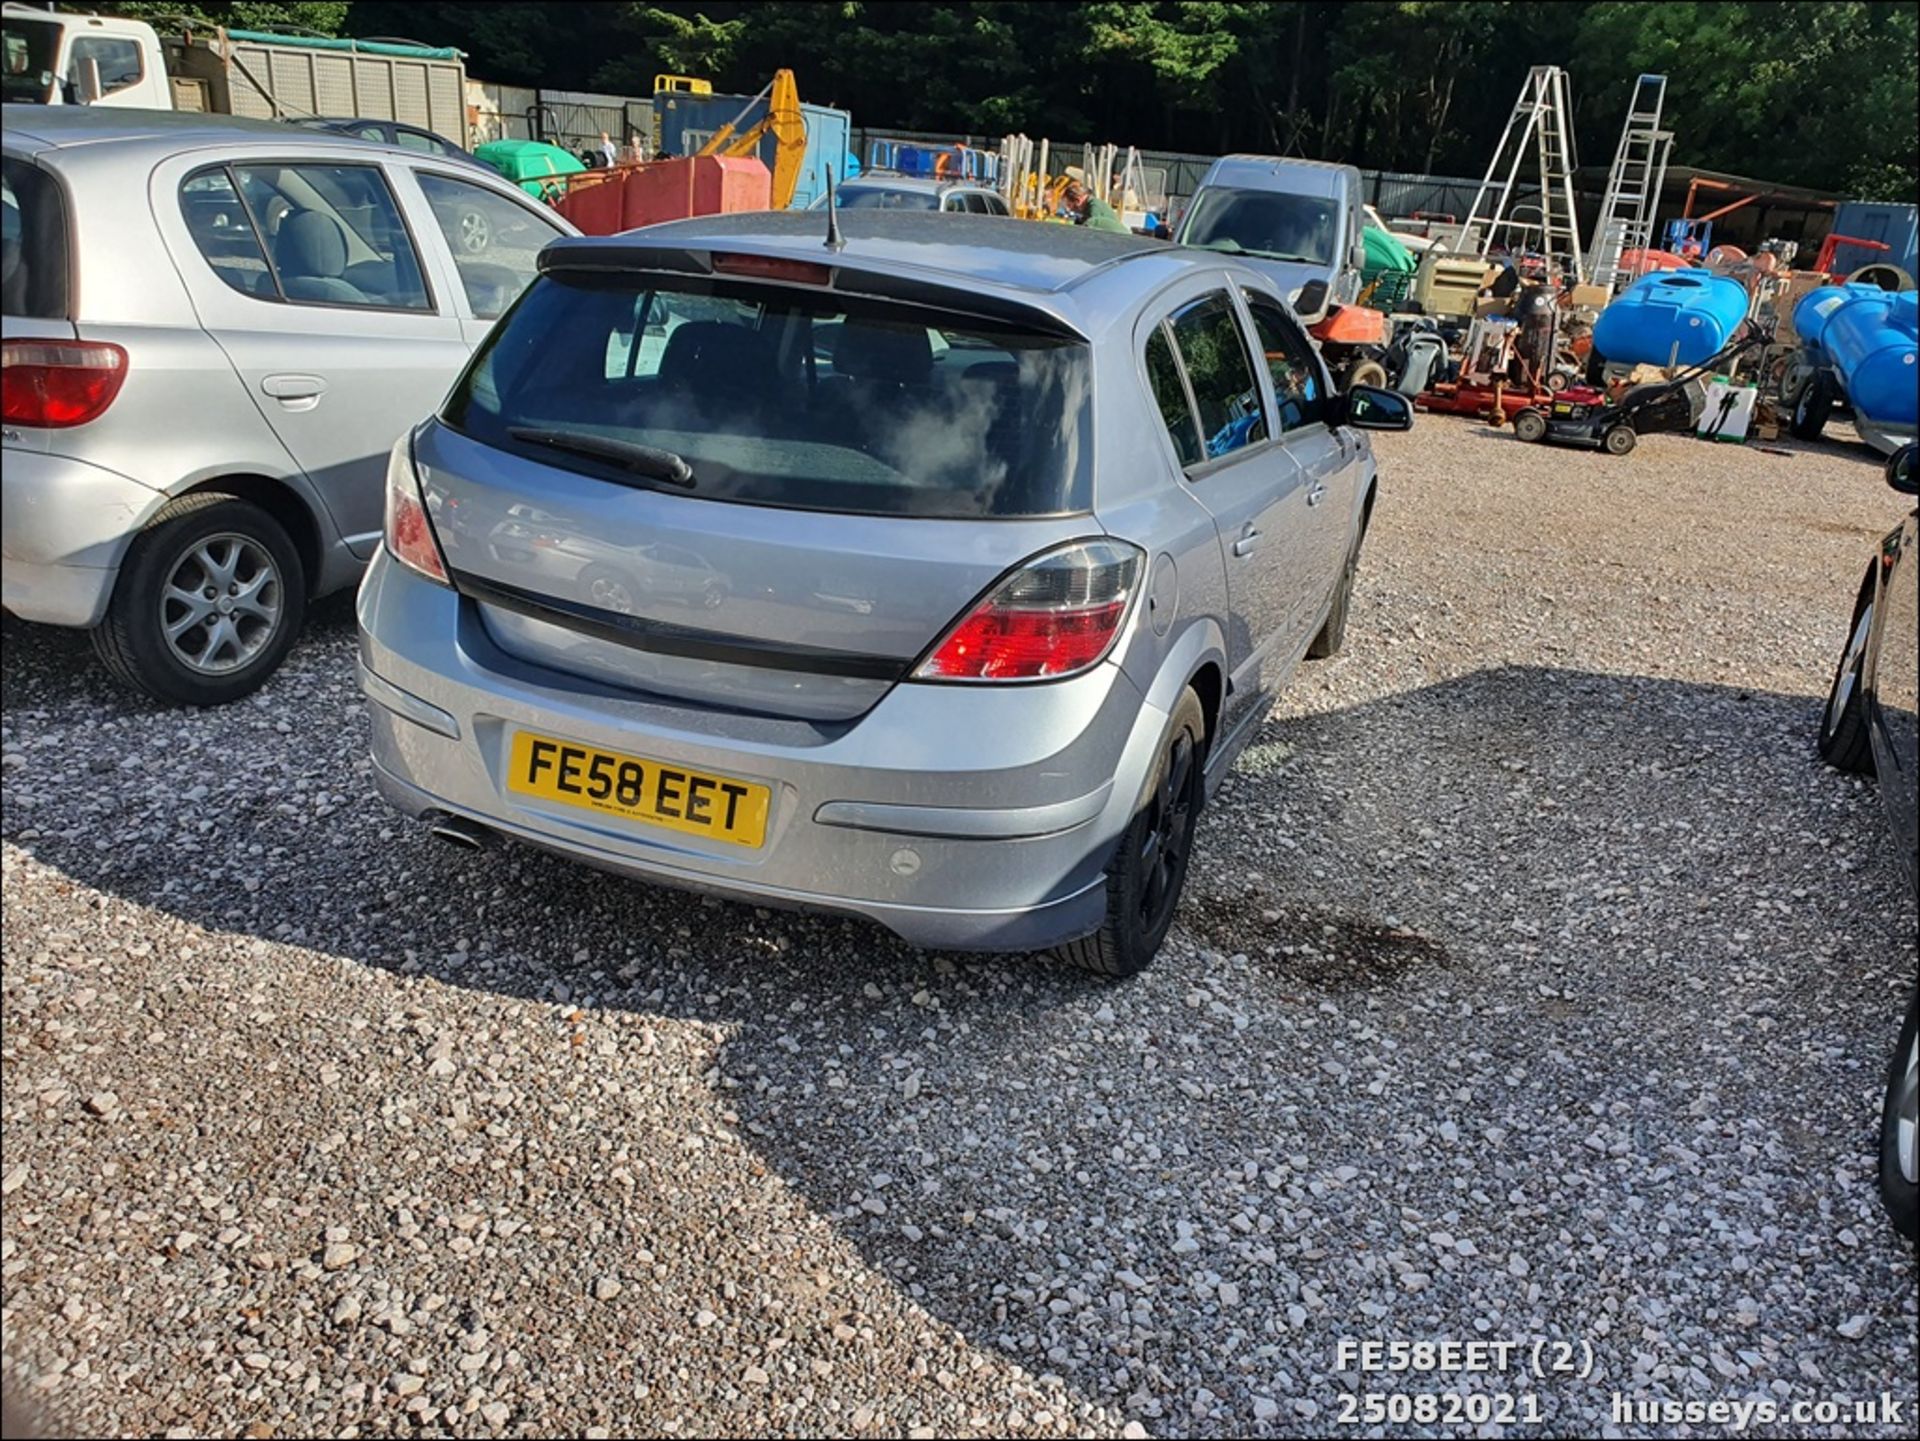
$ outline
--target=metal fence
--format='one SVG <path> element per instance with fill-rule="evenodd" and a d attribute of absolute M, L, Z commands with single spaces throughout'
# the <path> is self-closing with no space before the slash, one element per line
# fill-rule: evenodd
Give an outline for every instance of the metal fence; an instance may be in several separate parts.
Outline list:
<path fill-rule="evenodd" d="M 1466 217 L 1481 182 L 1474 178 L 1363 170 L 1363 193 L 1385 218 L 1411 216 L 1417 211 Z M 1166 172 L 1168 209 L 1176 213 L 1184 208 L 1217 156 L 1205 154 L 1140 149 L 1138 154 L 1141 165 Z M 939 146 L 961 142 L 990 149 L 998 144 L 1000 137 L 886 129 L 856 129 L 857 153 L 864 162 L 873 141 L 893 141 Z M 1052 143 L 1049 151 L 1059 164 L 1077 164 L 1082 145 L 1076 142 Z M 1530 198 L 1517 186 L 1512 203 L 1524 203 Z"/>
<path fill-rule="evenodd" d="M 469 80 L 467 98 L 474 144 L 497 139 L 540 140 L 572 151 L 598 150 L 603 131 L 623 147 L 637 136 L 651 144 L 652 101 L 617 95 L 501 85 Z"/>

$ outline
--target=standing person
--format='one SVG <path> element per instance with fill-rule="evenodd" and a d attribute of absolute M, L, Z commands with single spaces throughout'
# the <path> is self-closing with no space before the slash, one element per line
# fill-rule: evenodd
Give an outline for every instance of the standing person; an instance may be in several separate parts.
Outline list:
<path fill-rule="evenodd" d="M 605 168 L 613 168 L 618 162 L 618 149 L 607 131 L 603 130 L 601 134 L 601 141 L 600 152 Z"/>
<path fill-rule="evenodd" d="M 1074 223 L 1091 229 L 1121 233 L 1129 233 L 1113 207 L 1092 192 L 1085 182 L 1084 173 L 1075 168 L 1071 168 L 1066 172 L 1071 179 L 1063 194 L 1064 204 Z"/>

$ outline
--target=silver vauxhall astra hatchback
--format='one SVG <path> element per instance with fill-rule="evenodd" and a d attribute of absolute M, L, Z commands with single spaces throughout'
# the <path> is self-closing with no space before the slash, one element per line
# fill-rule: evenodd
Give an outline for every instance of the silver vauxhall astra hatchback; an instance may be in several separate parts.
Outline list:
<path fill-rule="evenodd" d="M 1092 970 L 1127 975 L 1149 962 L 1173 919 L 1203 801 L 1298 660 L 1338 648 L 1376 476 L 1364 428 L 1406 428 L 1412 415 L 1403 397 L 1369 389 L 1337 395 L 1286 302 L 1264 277 L 1224 256 L 1071 228 L 982 218 L 848 213 L 831 247 L 820 215 L 752 213 L 549 245 L 536 281 L 488 339 L 441 409 L 392 451 L 385 542 L 360 591 L 361 681 L 370 698 L 377 781 L 389 801 L 455 842 L 518 839 L 639 878 L 742 898 L 861 915 L 929 948 L 1058 951 Z"/>

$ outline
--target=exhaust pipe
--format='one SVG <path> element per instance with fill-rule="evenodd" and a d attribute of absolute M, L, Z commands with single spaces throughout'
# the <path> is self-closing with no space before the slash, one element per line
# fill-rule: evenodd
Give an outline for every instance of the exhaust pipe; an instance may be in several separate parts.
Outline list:
<path fill-rule="evenodd" d="M 483 825 L 465 818 L 444 813 L 434 813 L 428 820 L 429 833 L 441 841 L 467 850 L 478 851 L 490 847 L 496 839 L 495 833 Z"/>

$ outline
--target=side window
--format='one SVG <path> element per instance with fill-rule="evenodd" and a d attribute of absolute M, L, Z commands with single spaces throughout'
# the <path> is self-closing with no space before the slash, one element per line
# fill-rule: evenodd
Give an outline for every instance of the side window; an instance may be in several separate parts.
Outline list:
<path fill-rule="evenodd" d="M 432 310 L 432 304 L 414 247 L 384 176 L 370 166 L 261 164 L 207 169 L 190 176 L 181 188 L 182 215 L 204 259 L 230 287 L 263 300 L 365 308 Z"/>
<path fill-rule="evenodd" d="M 971 213 L 983 214 L 990 213 L 984 193 L 980 192 L 968 192 L 965 196 L 966 209 Z"/>
<path fill-rule="evenodd" d="M 1323 422 L 1325 415 L 1325 398 L 1309 342 L 1296 325 L 1279 307 L 1261 297 L 1244 292 L 1272 382 L 1278 411 L 1278 429 L 1285 433 Z"/>
<path fill-rule="evenodd" d="M 1154 330 L 1145 347 L 1145 360 L 1150 386 L 1161 418 L 1173 442 L 1181 465 L 1187 467 L 1197 464 L 1202 458 L 1198 432 L 1185 383 L 1181 375 L 1166 329 L 1163 324 Z"/>
<path fill-rule="evenodd" d="M 1218 292 L 1181 310 L 1172 320 L 1172 329 L 1194 395 L 1206 460 L 1218 459 L 1267 436 L 1263 405 L 1239 325 L 1227 295 Z"/>
<path fill-rule="evenodd" d="M 962 213 L 966 208 L 964 195 L 956 192 L 947 194 L 942 201 L 940 208 L 945 213 Z"/>
<path fill-rule="evenodd" d="M 1004 200 L 1000 196 L 990 194 L 985 197 L 986 209 L 988 213 L 1000 216 L 1008 216 L 1010 212 Z"/>
<path fill-rule="evenodd" d="M 397 145 L 403 149 L 442 157 L 449 152 L 434 136 L 407 128 L 396 127 L 395 135 Z"/>
<path fill-rule="evenodd" d="M 180 195 L 183 217 L 200 252 L 213 272 L 234 290 L 269 300 L 281 298 L 247 207 L 241 200 L 227 171 L 223 168 L 199 172 L 183 182 Z"/>
<path fill-rule="evenodd" d="M 74 38 L 69 49 L 69 79 L 77 82 L 83 73 L 85 62 L 91 60 L 97 64 L 102 96 L 136 85 L 143 77 L 141 47 L 135 40 L 117 37 L 81 35 Z"/>
<path fill-rule="evenodd" d="M 480 319 L 498 318 L 533 278 L 539 251 L 562 232 L 529 208 L 481 186 L 424 171 L 416 175 L 451 252 L 473 313 Z"/>

